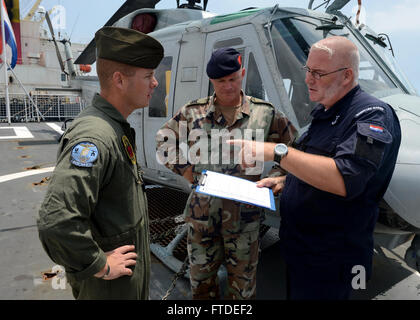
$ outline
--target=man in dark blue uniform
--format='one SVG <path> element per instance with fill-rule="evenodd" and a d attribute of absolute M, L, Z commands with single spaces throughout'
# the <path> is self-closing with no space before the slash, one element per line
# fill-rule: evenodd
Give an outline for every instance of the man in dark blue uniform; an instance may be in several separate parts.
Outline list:
<path fill-rule="evenodd" d="M 281 218 L 280 234 L 281 251 L 287 265 L 288 299 L 348 299 L 356 276 L 365 275 L 369 279 L 372 267 L 373 245 L 373 232 L 378 214 L 378 203 L 385 193 L 393 173 L 401 140 L 399 120 L 390 106 L 364 92 L 358 84 L 359 56 L 357 47 L 345 37 L 331 37 L 320 41 L 311 47 L 305 70 L 310 99 L 319 103 L 312 112 L 313 120 L 308 130 L 298 139 L 296 148 L 264 143 L 265 160 L 274 160 L 280 163 L 281 167 L 289 172 L 285 182 L 279 178 L 269 178 L 261 180 L 259 185 L 283 189 L 280 206 Z M 255 142 L 233 141 L 234 144 L 245 144 L 244 150 L 257 150 Z"/>

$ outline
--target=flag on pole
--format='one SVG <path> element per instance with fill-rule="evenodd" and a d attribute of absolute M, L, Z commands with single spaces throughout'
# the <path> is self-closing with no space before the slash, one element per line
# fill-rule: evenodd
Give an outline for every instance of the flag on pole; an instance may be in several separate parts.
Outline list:
<path fill-rule="evenodd" d="M 12 56 L 12 57 L 10 65 L 12 69 L 15 67 L 17 61 L 18 55 L 16 39 L 13 30 L 12 25 L 8 16 L 8 15 L 4 0 L 1 0 L 1 8 L 4 19 L 5 35 L 5 43 L 11 48 Z M 0 55 L 3 51 L 2 42 L 0 41 Z M 0 40 L 1 40 L 1 32 L 0 34 Z"/>

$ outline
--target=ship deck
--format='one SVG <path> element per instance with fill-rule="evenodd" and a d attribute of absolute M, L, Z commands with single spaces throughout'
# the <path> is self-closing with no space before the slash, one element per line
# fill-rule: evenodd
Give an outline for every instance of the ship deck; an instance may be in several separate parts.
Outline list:
<path fill-rule="evenodd" d="M 55 162 L 61 123 L 47 123 L 24 123 L 0 124 L 0 152 L 1 156 L 0 177 L 0 241 L 2 249 L 2 256 L 0 264 L 0 300 L 38 300 L 73 299 L 70 286 L 59 288 L 53 285 L 53 280 L 43 280 L 41 273 L 52 269 L 55 265 L 45 253 L 38 238 L 36 223 L 38 212 L 48 185 L 48 180 Z M 364 300 L 377 299 L 381 300 L 400 299 L 418 300 L 420 296 L 420 275 L 404 263 L 403 258 L 409 242 L 391 251 L 385 249 L 377 251 L 374 256 L 374 265 L 373 276 L 366 289 L 354 291 L 351 300 Z M 257 277 L 257 300 L 285 300 L 285 266 L 278 252 L 277 229 L 271 228 L 263 238 Z M 152 254 L 152 267 L 150 299 L 159 300 L 164 296 L 172 281 L 174 272 Z M 180 278 L 168 299 L 186 300 L 191 299 L 188 279 Z M 157 210 L 164 216 L 171 208 L 157 208 L 153 197 L 161 197 L 161 192 L 166 192 L 164 188 L 157 192 L 155 187 L 148 187 L 150 211 Z M 177 203 L 182 209 L 183 203 Z M 178 199 L 184 199 L 181 194 Z"/>

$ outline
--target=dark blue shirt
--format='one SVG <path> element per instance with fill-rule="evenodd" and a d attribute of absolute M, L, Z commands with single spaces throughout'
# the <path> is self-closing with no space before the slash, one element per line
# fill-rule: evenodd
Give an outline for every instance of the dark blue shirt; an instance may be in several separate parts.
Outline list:
<path fill-rule="evenodd" d="M 401 132 L 398 118 L 390 106 L 364 92 L 360 87 L 356 86 L 327 111 L 322 105 L 317 105 L 311 114 L 313 119 L 309 128 L 297 141 L 298 148 L 304 152 L 333 158 L 344 180 L 347 196 L 343 197 L 317 189 L 289 174 L 281 198 L 280 209 L 281 217 L 280 236 L 282 252 L 286 262 L 320 267 L 335 265 L 346 265 L 349 269 L 355 265 L 363 265 L 370 276 L 373 248 L 373 232 L 378 214 L 378 203 L 385 193 L 393 173 L 401 139 Z"/>

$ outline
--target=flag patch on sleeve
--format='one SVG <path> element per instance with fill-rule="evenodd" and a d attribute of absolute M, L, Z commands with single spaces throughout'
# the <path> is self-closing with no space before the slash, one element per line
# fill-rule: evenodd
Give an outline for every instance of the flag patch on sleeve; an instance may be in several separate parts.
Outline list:
<path fill-rule="evenodd" d="M 375 125 L 371 125 L 373 124 L 369 125 L 369 128 L 371 131 L 378 132 L 382 133 L 384 129 L 382 127 Z"/>

